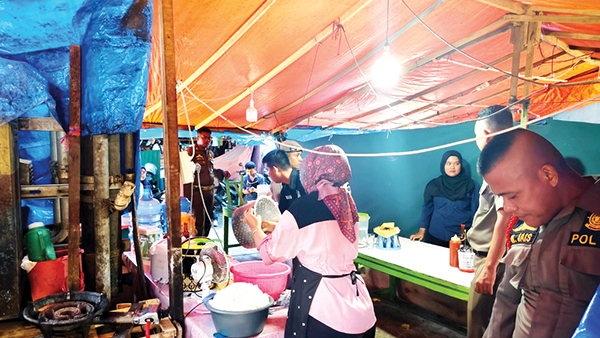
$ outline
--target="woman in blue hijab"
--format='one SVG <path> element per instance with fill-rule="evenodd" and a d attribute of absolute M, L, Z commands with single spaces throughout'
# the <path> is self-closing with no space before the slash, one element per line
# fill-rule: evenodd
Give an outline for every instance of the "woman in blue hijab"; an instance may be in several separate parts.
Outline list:
<path fill-rule="evenodd" d="M 410 236 L 410 240 L 423 240 L 428 243 L 448 247 L 450 239 L 453 235 L 460 234 L 462 224 L 466 225 L 466 231 L 470 228 L 474 214 L 478 207 L 478 185 L 469 176 L 464 169 L 462 157 L 459 152 L 451 150 L 444 153 L 440 166 L 441 175 L 428 183 L 425 189 L 420 226 L 420 231 Z"/>

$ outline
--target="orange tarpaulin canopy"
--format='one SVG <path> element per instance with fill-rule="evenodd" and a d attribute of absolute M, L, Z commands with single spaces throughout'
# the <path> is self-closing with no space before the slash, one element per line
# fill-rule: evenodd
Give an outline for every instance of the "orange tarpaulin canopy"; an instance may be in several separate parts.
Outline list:
<path fill-rule="evenodd" d="M 182 126 L 190 125 L 229 129 L 236 125 L 266 131 L 277 131 L 297 127 L 389 129 L 425 127 L 474 119 L 481 108 L 493 104 L 508 104 L 513 47 L 511 35 L 514 26 L 534 27 L 530 41 L 533 45 L 531 91 L 532 97 L 531 114 L 542 116 L 600 95 L 600 86 L 594 83 L 569 86 L 565 84 L 597 79 L 599 60 L 595 59 L 600 49 L 600 3 L 569 0 L 538 1 L 482 0 L 389 0 L 389 22 L 387 21 L 387 1 L 381 0 L 326 1 L 309 2 L 292 0 L 236 1 L 176 1 L 174 5 L 174 21 L 178 91 L 178 123 Z M 155 2 L 152 54 L 145 121 L 146 125 L 161 123 L 160 74 L 158 16 Z M 387 31 L 391 55 L 401 67 L 401 76 L 393 87 L 373 90 L 370 85 L 376 60 L 382 56 Z M 256 123 L 246 122 L 245 112 L 249 105 L 251 91 L 259 119 Z M 526 54 L 524 45 L 520 60 L 520 75 L 525 76 Z M 517 98 L 523 98 L 523 80 L 519 80 Z M 466 55 L 448 46 L 442 39 L 452 44 Z"/>

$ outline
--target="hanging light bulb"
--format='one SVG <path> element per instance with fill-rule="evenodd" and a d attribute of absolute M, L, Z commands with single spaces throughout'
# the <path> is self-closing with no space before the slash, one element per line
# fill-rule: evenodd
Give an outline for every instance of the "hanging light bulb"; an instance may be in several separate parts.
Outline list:
<path fill-rule="evenodd" d="M 400 69 L 398 64 L 391 54 L 389 44 L 384 45 L 383 55 L 377 60 L 373 68 L 373 81 L 375 86 L 379 88 L 389 88 L 393 86 L 397 83 L 399 77 Z"/>
<path fill-rule="evenodd" d="M 389 88 L 393 86 L 397 83 L 400 73 L 400 68 L 398 64 L 391 54 L 388 38 L 389 30 L 389 0 L 387 2 L 387 8 L 386 15 L 387 13 L 386 30 L 386 41 L 383 50 L 383 54 L 376 62 L 373 68 L 373 81 L 375 86 L 379 88 Z"/>
<path fill-rule="evenodd" d="M 246 120 L 249 122 L 255 122 L 257 121 L 258 113 L 257 109 L 254 107 L 253 92 L 251 92 L 251 96 L 250 105 L 247 109 L 246 112 Z"/>

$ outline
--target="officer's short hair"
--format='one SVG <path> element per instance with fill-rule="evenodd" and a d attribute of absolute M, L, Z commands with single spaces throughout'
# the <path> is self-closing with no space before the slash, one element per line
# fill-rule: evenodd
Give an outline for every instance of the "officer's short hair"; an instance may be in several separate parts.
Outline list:
<path fill-rule="evenodd" d="M 284 170 L 291 168 L 291 166 L 287 155 L 285 151 L 276 149 L 268 153 L 263 157 L 263 163 L 269 167 L 277 166 L 279 169 Z"/>
<path fill-rule="evenodd" d="M 482 110 L 478 113 L 478 123 L 482 123 L 486 128 L 489 132 L 494 132 L 502 130 L 509 128 L 513 126 L 513 119 L 512 114 L 509 108 L 505 106 L 499 105 L 494 105 L 486 108 Z"/>
<path fill-rule="evenodd" d="M 483 176 L 487 175 L 498 162 L 509 151 L 518 135 L 524 130 L 522 129 L 518 129 L 493 137 L 487 145 L 483 149 L 480 155 L 477 166 L 479 174 Z"/>
<path fill-rule="evenodd" d="M 245 169 L 255 169 L 256 167 L 255 163 L 251 161 L 250 161 L 245 164 Z"/>

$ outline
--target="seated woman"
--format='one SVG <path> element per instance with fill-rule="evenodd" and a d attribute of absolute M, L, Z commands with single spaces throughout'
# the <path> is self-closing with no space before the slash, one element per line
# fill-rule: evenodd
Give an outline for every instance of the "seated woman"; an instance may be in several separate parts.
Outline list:
<path fill-rule="evenodd" d="M 246 213 L 245 217 L 251 229 L 261 257 L 265 263 L 280 262 L 293 258 L 294 262 L 291 300 L 285 331 L 285 337 L 374 337 L 375 327 L 375 316 L 371 299 L 363 280 L 355 271 L 354 261 L 358 253 L 358 217 L 357 210 L 346 184 L 351 179 L 351 170 L 346 156 L 341 148 L 333 145 L 317 147 L 315 151 L 331 153 L 331 155 L 310 153 L 301 164 L 300 177 L 307 194 L 296 199 L 282 215 L 271 234 L 267 236 L 260 228 L 261 220 L 250 208 Z"/>
<path fill-rule="evenodd" d="M 410 240 L 423 240 L 428 243 L 448 247 L 452 235 L 459 235 L 461 230 L 461 224 L 465 224 L 468 231 L 472 223 L 473 216 L 478 207 L 478 184 L 471 179 L 463 169 L 461 153 L 451 150 L 443 154 L 440 168 L 442 175 L 430 181 L 425 188 L 423 205 L 419 231 L 410 236 Z"/>

